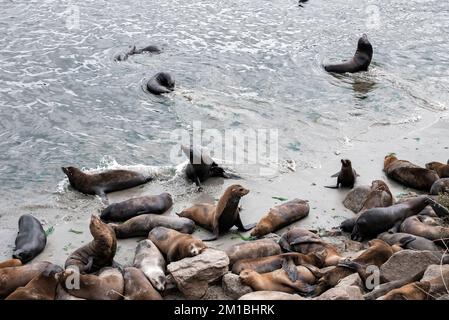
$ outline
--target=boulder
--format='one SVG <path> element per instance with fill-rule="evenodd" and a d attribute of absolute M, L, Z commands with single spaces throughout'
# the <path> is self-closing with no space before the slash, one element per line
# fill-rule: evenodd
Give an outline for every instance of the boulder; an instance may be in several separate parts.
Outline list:
<path fill-rule="evenodd" d="M 444 274 L 448 272 L 449 272 L 449 265 L 432 264 L 434 265 L 429 265 L 426 270 L 421 281 L 428 281 L 434 279 L 438 277 L 441 278 L 441 274 L 443 273 Z"/>
<path fill-rule="evenodd" d="M 358 274 L 357 272 L 346 277 L 339 281 L 337 285 L 335 287 L 341 288 L 353 286 L 361 288 L 363 287 L 362 280 Z"/>
<path fill-rule="evenodd" d="M 219 279 L 226 273 L 228 272 L 229 259 L 226 253 L 222 251 L 208 248 L 198 255 L 194 257 L 185 258 L 179 261 L 170 263 L 167 267 L 168 272 L 172 275 L 178 289 L 189 299 L 200 299 L 206 294 L 209 283 Z"/>
<path fill-rule="evenodd" d="M 430 265 L 426 270 L 421 281 L 428 281 L 431 285 L 429 293 L 433 298 L 438 298 L 449 293 L 449 265 L 441 265 Z"/>
<path fill-rule="evenodd" d="M 226 293 L 222 287 L 218 285 L 211 285 L 213 286 L 209 286 L 205 294 L 202 298 L 202 300 L 232 300 L 232 298 L 226 294 Z"/>
<path fill-rule="evenodd" d="M 315 300 L 364 300 L 361 289 L 359 287 L 353 286 L 349 286 L 347 287 L 335 287 L 330 289 L 326 291 L 322 294 L 314 299 Z"/>
<path fill-rule="evenodd" d="M 241 300 L 308 300 L 296 294 L 290 294 L 282 292 L 272 291 L 257 291 L 249 293 L 248 293 L 238 299 Z"/>
<path fill-rule="evenodd" d="M 404 250 L 397 252 L 381 266 L 380 271 L 381 277 L 383 277 L 387 282 L 409 278 L 421 271 L 426 269 L 429 265 L 438 264 L 441 258 L 442 254 L 438 252 L 426 251 Z"/>
<path fill-rule="evenodd" d="M 238 299 L 242 296 L 248 293 L 253 292 L 252 288 L 246 285 L 242 284 L 239 275 L 237 275 L 232 273 L 228 273 L 223 276 L 222 282 L 222 286 L 225 293 L 227 295 L 233 299 Z"/>
<path fill-rule="evenodd" d="M 355 213 L 357 213 L 362 209 L 363 205 L 367 198 L 371 190 L 371 186 L 358 186 L 349 191 L 344 200 L 343 203 L 344 206 Z"/>

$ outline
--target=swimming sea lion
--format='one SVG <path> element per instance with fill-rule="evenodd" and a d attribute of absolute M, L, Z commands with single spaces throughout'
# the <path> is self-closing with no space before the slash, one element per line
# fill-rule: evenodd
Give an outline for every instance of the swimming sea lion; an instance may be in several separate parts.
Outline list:
<path fill-rule="evenodd" d="M 161 214 L 168 210 L 173 204 L 173 199 L 169 193 L 164 193 L 154 196 L 147 196 L 132 198 L 128 200 L 117 203 L 110 204 L 109 206 L 102 210 L 100 218 L 104 221 L 125 221 L 138 215 L 145 214 Z"/>
<path fill-rule="evenodd" d="M 65 263 L 65 268 L 73 267 L 77 267 L 81 274 L 94 272 L 106 266 L 111 266 L 116 252 L 117 242 L 115 234 L 111 227 L 104 223 L 96 216 L 92 214 L 90 224 L 90 231 L 94 239 L 89 243 L 73 252 L 67 259 Z"/>
<path fill-rule="evenodd" d="M 430 194 L 433 195 L 438 195 L 444 193 L 449 193 L 449 178 L 443 178 L 434 182 L 430 190 Z"/>
<path fill-rule="evenodd" d="M 104 203 L 108 204 L 108 199 L 106 194 L 111 192 L 118 191 L 138 186 L 146 183 L 152 180 L 152 178 L 133 171 L 125 170 L 110 170 L 100 173 L 90 174 L 82 172 L 80 169 L 73 167 L 62 167 L 62 171 L 66 174 L 72 187 L 81 193 L 100 196 Z"/>
<path fill-rule="evenodd" d="M 207 246 L 200 240 L 190 235 L 181 233 L 177 231 L 163 227 L 156 227 L 149 232 L 148 239 L 151 240 L 166 257 L 168 262 L 177 261 L 187 257 L 192 257 L 200 254 Z"/>
<path fill-rule="evenodd" d="M 125 300 L 163 300 L 160 294 L 153 287 L 145 276 L 141 270 L 133 267 L 128 267 L 124 269 L 124 292 Z"/>
<path fill-rule="evenodd" d="M 4 261 L 0 263 L 0 269 L 10 267 L 15 267 L 20 266 L 22 265 L 22 261 L 19 259 L 11 259 Z"/>
<path fill-rule="evenodd" d="M 250 236 L 260 237 L 277 230 L 283 227 L 301 219 L 307 216 L 310 209 L 309 205 L 307 201 L 298 199 L 295 199 L 274 207 L 270 209 L 268 213 L 263 217 L 252 231 Z"/>
<path fill-rule="evenodd" d="M 439 251 L 443 250 L 432 241 L 426 238 L 420 236 L 412 235 L 408 233 L 401 233 L 385 232 L 378 235 L 378 238 L 386 242 L 391 245 L 399 244 L 402 248 L 407 249 L 422 251 L 424 250 L 429 251 Z"/>
<path fill-rule="evenodd" d="M 48 262 L 36 262 L 25 265 L 14 267 L 6 267 L 0 269 L 0 298 L 4 298 L 20 287 L 23 287 L 34 278 L 44 271 L 52 263 Z"/>
<path fill-rule="evenodd" d="M 228 231 L 231 227 L 236 226 L 241 231 L 249 231 L 254 225 L 244 226 L 240 218 L 238 205 L 241 198 L 249 193 L 249 190 L 237 184 L 228 187 L 219 200 L 216 206 L 214 207 L 210 204 L 197 204 L 183 211 L 177 216 L 189 218 L 199 225 L 212 232 L 213 236 L 210 238 L 204 240 L 209 241 L 217 239 L 220 234 Z"/>
<path fill-rule="evenodd" d="M 423 237 L 427 239 L 435 241 L 436 240 L 440 240 L 449 243 L 449 228 L 444 228 L 446 227 L 428 225 L 422 222 L 424 217 L 418 216 L 413 216 L 404 220 L 400 227 L 400 232 L 408 233 L 417 236 Z"/>
<path fill-rule="evenodd" d="M 8 296 L 5 300 L 55 300 L 56 294 L 56 289 L 58 284 L 58 280 L 56 278 L 55 274 L 63 271 L 63 269 L 56 265 L 51 264 L 45 268 L 45 270 L 35 277 L 24 287 L 20 287 Z"/>
<path fill-rule="evenodd" d="M 357 175 L 356 171 L 352 168 L 352 164 L 350 160 L 346 159 L 341 159 L 342 167 L 341 165 L 341 170 L 337 173 L 331 176 L 332 177 L 337 177 L 337 184 L 334 188 L 334 186 L 324 186 L 327 188 L 332 188 L 337 189 L 341 186 L 342 187 L 349 188 L 353 188 L 356 181 Z"/>
<path fill-rule="evenodd" d="M 171 92 L 174 91 L 175 81 L 173 77 L 168 73 L 164 72 L 160 72 L 153 76 L 147 83 L 147 88 L 149 92 L 153 94 L 158 95 Z"/>
<path fill-rule="evenodd" d="M 98 275 L 91 274 L 87 275 L 83 274 L 77 274 L 76 270 L 68 269 L 56 276 L 59 282 L 68 293 L 76 297 L 91 300 L 119 300 L 123 298 L 124 288 L 124 281 L 122 273 L 118 269 L 112 268 L 103 268 Z M 69 280 L 72 278 L 79 278 L 79 288 L 73 287 Z"/>
<path fill-rule="evenodd" d="M 40 222 L 40 221 L 31 215 L 25 214 L 20 217 L 19 222 L 19 231 L 15 241 L 15 248 L 13 254 L 13 258 L 20 259 L 23 264 L 33 259 L 43 251 L 46 245 L 47 240 L 46 235 Z"/>
<path fill-rule="evenodd" d="M 429 203 L 428 196 L 418 196 L 420 197 L 413 198 L 403 203 L 400 203 L 389 207 L 373 208 L 363 212 L 356 220 L 351 235 L 351 240 L 363 241 L 361 240 L 372 238 L 383 232 L 387 231 L 393 228 L 398 229 L 401 223 L 407 218 L 413 215 L 416 215 L 424 209 Z"/>
<path fill-rule="evenodd" d="M 110 223 L 109 225 L 114 231 L 118 239 L 134 237 L 146 237 L 153 228 L 160 226 L 170 228 L 183 233 L 193 233 L 196 224 L 191 219 L 172 216 L 166 216 L 151 214 L 143 214 L 130 219 L 121 224 L 116 224 Z"/>
<path fill-rule="evenodd" d="M 422 282 L 417 281 L 406 285 L 400 288 L 392 290 L 385 295 L 376 300 L 427 300 L 430 298 L 428 294 L 430 287 L 430 283 L 426 281 Z"/>
<path fill-rule="evenodd" d="M 152 53 L 157 54 L 155 53 L 160 53 L 162 50 L 156 46 L 152 45 L 139 49 L 138 50 L 134 44 L 126 53 L 119 54 L 114 57 L 115 62 L 116 61 L 124 61 L 128 59 L 130 55 L 140 54 L 146 52 Z"/>
<path fill-rule="evenodd" d="M 307 230 L 301 228 L 295 227 L 284 233 L 281 237 L 279 241 L 279 245 L 286 251 L 293 252 L 298 252 L 303 254 L 307 254 L 316 252 L 320 252 L 324 257 L 325 261 L 324 262 L 324 267 L 336 265 L 342 258 L 335 247 L 329 244 L 324 241 L 317 235 Z"/>
<path fill-rule="evenodd" d="M 281 249 L 279 245 L 274 241 L 270 239 L 261 239 L 257 240 L 248 242 L 244 242 L 233 245 L 226 249 L 225 251 L 229 258 L 230 262 L 231 267 L 236 261 L 244 259 L 252 259 L 270 256 L 281 254 Z"/>
<path fill-rule="evenodd" d="M 159 291 L 163 291 L 165 289 L 166 279 L 165 273 L 166 265 L 165 260 L 162 254 L 156 246 L 151 240 L 146 239 L 139 242 L 135 252 L 133 266 L 141 270 L 147 278 L 151 283 L 153 287 Z"/>
<path fill-rule="evenodd" d="M 359 38 L 358 42 L 357 49 L 352 59 L 340 64 L 328 65 L 323 66 L 327 72 L 342 73 L 353 73 L 361 71 L 367 71 L 372 59 L 373 53 L 373 49 L 371 43 L 370 43 L 366 34 L 363 34 L 361 38 Z"/>
<path fill-rule="evenodd" d="M 445 164 L 438 162 L 429 162 L 431 163 L 427 163 L 425 166 L 427 169 L 432 170 L 436 172 L 440 178 L 449 178 L 449 164 Z"/>
<path fill-rule="evenodd" d="M 387 176 L 396 181 L 408 187 L 414 188 L 419 190 L 423 190 L 428 192 L 431 188 L 434 182 L 438 180 L 439 178 L 438 174 L 431 170 L 424 168 L 418 166 L 408 161 L 404 160 L 399 160 L 396 156 L 392 155 L 387 155 L 384 160 L 384 170 Z"/>

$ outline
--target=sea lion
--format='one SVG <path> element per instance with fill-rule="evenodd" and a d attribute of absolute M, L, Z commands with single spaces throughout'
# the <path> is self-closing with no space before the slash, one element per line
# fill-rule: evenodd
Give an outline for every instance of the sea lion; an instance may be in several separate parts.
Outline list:
<path fill-rule="evenodd" d="M 445 164 L 438 162 L 429 162 L 431 163 L 427 163 L 425 166 L 427 169 L 432 170 L 436 172 L 440 178 L 449 178 L 449 164 Z"/>
<path fill-rule="evenodd" d="M 236 261 L 244 259 L 252 259 L 270 256 L 281 254 L 281 248 L 275 241 L 268 239 L 262 239 L 248 242 L 244 242 L 233 245 L 226 249 L 225 251 L 229 258 L 230 262 L 231 267 Z"/>
<path fill-rule="evenodd" d="M 341 170 L 337 173 L 331 176 L 332 177 L 337 177 L 337 184 L 334 188 L 334 186 L 325 186 L 326 188 L 330 188 L 337 189 L 341 186 L 342 187 L 349 188 L 353 188 L 356 181 L 357 175 L 356 171 L 352 168 L 352 164 L 350 160 L 346 159 L 341 159 L 342 167 L 341 165 Z"/>
<path fill-rule="evenodd" d="M 260 220 L 256 226 L 251 232 L 251 236 L 260 237 L 277 230 L 283 227 L 301 219 L 305 217 L 309 214 L 310 207 L 307 201 L 298 199 L 295 199 L 269 209 L 271 210 Z"/>
<path fill-rule="evenodd" d="M 171 92 L 174 91 L 175 81 L 171 74 L 165 72 L 161 72 L 156 74 L 147 82 L 147 88 L 149 92 L 153 94 L 158 95 Z"/>
<path fill-rule="evenodd" d="M 290 294 L 282 292 L 274 291 L 254 291 L 249 293 L 248 293 L 240 297 L 238 300 L 260 300 L 258 301 L 265 300 L 305 300 L 300 295 L 296 294 Z"/>
<path fill-rule="evenodd" d="M 94 239 L 89 243 L 73 252 L 67 259 L 65 263 L 65 268 L 73 267 L 77 267 L 81 274 L 94 272 L 106 266 L 111 266 L 116 252 L 117 242 L 115 234 L 112 228 L 103 222 L 96 216 L 92 214 L 90 224 L 90 231 Z"/>
<path fill-rule="evenodd" d="M 187 257 L 192 257 L 198 255 L 208 247 L 200 240 L 190 235 L 181 233 L 177 231 L 163 227 L 157 227 L 152 229 L 148 235 L 148 239 L 151 240 L 166 257 L 169 263 L 180 260 Z"/>
<path fill-rule="evenodd" d="M 10 267 L 15 267 L 22 266 L 22 261 L 19 259 L 10 259 L 5 261 L 4 261 L 0 263 L 0 269 Z"/>
<path fill-rule="evenodd" d="M 376 300 L 426 300 L 430 299 L 428 294 L 431 285 L 428 281 L 422 282 L 417 281 L 406 285 L 400 288 L 392 290 L 385 295 Z"/>
<path fill-rule="evenodd" d="M 13 254 L 13 258 L 20 259 L 23 264 L 33 259 L 43 251 L 46 245 L 47 240 L 45 232 L 39 220 L 33 216 L 29 214 L 25 214 L 20 217 L 19 222 L 19 231 L 15 241 L 15 248 Z"/>
<path fill-rule="evenodd" d="M 325 258 L 324 267 L 336 265 L 342 258 L 335 247 L 329 244 L 324 241 L 317 235 L 307 230 L 298 227 L 294 227 L 282 235 L 279 241 L 279 245 L 286 251 L 291 252 L 298 252 L 303 254 L 307 254 L 316 252 L 320 252 Z"/>
<path fill-rule="evenodd" d="M 439 178 L 438 174 L 433 171 L 416 165 L 408 161 L 404 160 L 399 160 L 396 156 L 392 155 L 387 155 L 384 160 L 384 170 L 387 176 L 392 179 L 408 187 L 414 188 L 419 190 L 423 190 L 428 192 L 431 188 L 434 182 L 438 180 Z"/>
<path fill-rule="evenodd" d="M 437 195 L 445 193 L 449 193 L 449 178 L 442 178 L 434 182 L 430 190 L 430 194 L 433 195 Z"/>
<path fill-rule="evenodd" d="M 358 42 L 357 49 L 352 59 L 340 64 L 326 65 L 325 64 L 324 68 L 327 72 L 340 73 L 353 73 L 361 71 L 367 71 L 372 59 L 373 53 L 373 49 L 371 43 L 370 43 L 366 34 L 363 34 L 361 38 L 359 38 Z"/>
<path fill-rule="evenodd" d="M 118 239 L 134 237 L 146 237 L 153 228 L 160 226 L 170 228 L 183 233 L 193 233 L 196 224 L 191 219 L 172 216 L 164 216 L 152 214 L 143 214 L 130 219 L 121 224 L 110 223 L 109 225 L 114 231 Z"/>
<path fill-rule="evenodd" d="M 63 270 L 62 268 L 56 265 L 50 264 L 45 269 L 45 270 L 31 280 L 26 286 L 17 288 L 14 292 L 9 295 L 5 300 L 55 300 L 56 294 L 56 290 L 58 283 L 55 275 Z"/>
<path fill-rule="evenodd" d="M 254 227 L 253 225 L 244 226 L 240 217 L 238 204 L 241 198 L 249 193 L 249 190 L 235 183 L 227 188 L 215 207 L 210 204 L 197 204 L 179 213 L 178 216 L 188 218 L 196 222 L 195 223 L 212 232 L 213 236 L 204 241 L 209 241 L 217 239 L 220 234 L 226 232 L 235 225 L 240 231 L 247 231 Z"/>
<path fill-rule="evenodd" d="M 67 269 L 63 272 L 56 275 L 59 282 L 68 293 L 76 297 L 91 300 L 119 300 L 123 298 L 124 288 L 124 281 L 122 273 L 118 269 L 106 267 L 101 270 L 98 275 L 91 274 L 87 275 L 83 274 L 78 274 L 75 270 Z M 79 288 L 73 287 L 71 282 L 69 281 L 74 278 L 79 279 Z"/>
<path fill-rule="evenodd" d="M 58 283 L 56 290 L 56 295 L 55 300 L 87 300 L 85 299 L 76 297 L 68 293 L 60 283 Z"/>
<path fill-rule="evenodd" d="M 26 284 L 45 270 L 52 263 L 48 262 L 36 262 L 25 265 L 14 267 L 6 267 L 0 269 L 0 298 L 4 298 L 20 287 L 26 286 Z"/>
<path fill-rule="evenodd" d="M 139 243 L 135 251 L 135 255 L 134 259 L 133 266 L 141 270 L 147 278 L 151 283 L 154 288 L 161 292 L 165 290 L 166 278 L 165 273 L 166 265 L 165 260 L 162 254 L 154 243 L 150 240 L 146 239 L 139 242 Z"/>
<path fill-rule="evenodd" d="M 143 272 L 139 269 L 132 267 L 128 267 L 124 269 L 124 300 L 163 300 L 160 294 L 153 287 L 145 276 Z"/>
<path fill-rule="evenodd" d="M 418 196 L 420 197 L 413 198 L 403 203 L 400 203 L 389 207 L 373 208 L 363 212 L 356 220 L 351 235 L 352 240 L 362 241 L 362 240 L 376 237 L 380 233 L 393 229 L 398 229 L 403 220 L 413 215 L 416 215 L 424 209 L 429 203 L 428 196 Z"/>
<path fill-rule="evenodd" d="M 434 226 L 423 223 L 423 217 L 419 216 L 413 216 L 404 220 L 400 227 L 400 232 L 408 233 L 417 236 L 423 237 L 427 239 L 435 241 L 436 240 L 441 240 L 445 242 L 449 243 L 449 228 L 438 226 Z"/>
<path fill-rule="evenodd" d="M 106 194 L 111 192 L 118 191 L 138 186 L 146 183 L 152 180 L 150 176 L 145 176 L 139 173 L 127 170 L 109 170 L 104 172 L 92 174 L 85 173 L 75 167 L 62 167 L 62 171 L 66 174 L 72 187 L 76 190 L 82 193 L 92 195 L 98 195 L 106 205 L 109 202 Z"/>
<path fill-rule="evenodd" d="M 425 250 L 428 251 L 440 251 L 443 249 L 438 246 L 432 241 L 426 238 L 420 236 L 412 235 L 408 233 L 401 233 L 385 232 L 378 235 L 378 238 L 384 241 L 393 246 L 393 245 L 398 244 L 404 249 L 416 250 L 421 251 Z"/>
<path fill-rule="evenodd" d="M 104 221 L 125 221 L 136 216 L 143 214 L 161 214 L 168 210 L 173 204 L 173 199 L 169 193 L 164 193 L 154 196 L 147 196 L 132 198 L 128 200 L 117 203 L 110 204 L 109 206 L 102 210 L 100 218 Z"/>
<path fill-rule="evenodd" d="M 114 59 L 116 61 L 124 61 L 126 60 L 132 55 L 144 53 L 146 52 L 156 54 L 161 52 L 162 50 L 158 47 L 154 45 L 150 45 L 146 47 L 139 49 L 137 49 L 135 45 L 131 47 L 130 48 L 126 53 L 122 53 L 115 56 Z"/>
<path fill-rule="evenodd" d="M 351 267 L 350 262 L 356 263 L 365 267 L 371 265 L 379 267 L 389 259 L 394 253 L 392 247 L 385 242 L 379 239 L 374 239 L 369 242 L 370 247 L 362 252 L 360 255 L 351 261 L 348 261 L 341 260 L 336 267 L 324 273 L 323 277 L 319 279 L 316 290 L 315 295 L 319 295 L 328 289 L 337 285 L 340 280 L 357 271 Z"/>
<path fill-rule="evenodd" d="M 186 167 L 186 176 L 195 183 L 199 191 L 203 190 L 202 189 L 201 183 L 212 177 L 235 178 L 239 178 L 238 176 L 225 172 L 225 170 L 217 164 L 203 148 L 196 148 L 192 146 L 182 145 L 181 144 L 181 148 L 184 154 L 189 158 L 189 162 Z"/>
<path fill-rule="evenodd" d="M 296 266 L 303 265 L 311 265 L 320 268 L 323 266 L 325 257 L 319 253 L 310 253 L 306 255 L 299 253 L 294 252 L 292 253 L 286 253 L 272 256 L 250 259 L 245 259 L 239 260 L 233 264 L 232 269 L 232 273 L 239 274 L 242 270 L 247 269 L 255 271 L 259 273 L 265 273 L 273 271 L 282 268 L 283 263 L 287 259 L 292 259 Z"/>

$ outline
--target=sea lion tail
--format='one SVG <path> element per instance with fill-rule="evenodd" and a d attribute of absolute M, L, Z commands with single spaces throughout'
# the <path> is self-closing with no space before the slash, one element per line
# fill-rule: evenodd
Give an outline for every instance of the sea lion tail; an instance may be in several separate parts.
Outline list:
<path fill-rule="evenodd" d="M 299 279 L 299 275 L 294 262 L 292 258 L 290 257 L 288 257 L 284 259 L 282 264 L 282 268 L 287 274 L 289 278 L 292 282 L 295 282 Z"/>

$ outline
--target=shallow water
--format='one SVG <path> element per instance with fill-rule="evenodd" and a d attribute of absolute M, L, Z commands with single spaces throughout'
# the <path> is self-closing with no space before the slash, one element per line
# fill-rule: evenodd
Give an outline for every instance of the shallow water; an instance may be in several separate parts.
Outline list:
<path fill-rule="evenodd" d="M 48 212 L 46 219 L 54 220 L 53 210 L 58 212 L 58 218 L 93 210 L 92 200 L 67 190 L 67 184 L 60 166 L 73 165 L 89 169 L 131 164 L 161 174 L 164 188 L 179 195 L 195 190 L 175 171 L 182 158 L 169 157 L 169 153 L 180 144 L 171 136 L 175 129 L 191 129 L 194 121 L 201 121 L 202 129 L 217 129 L 222 133 L 227 129 L 276 129 L 279 136 L 278 163 L 293 159 L 299 169 L 317 165 L 316 160 L 323 155 L 353 148 L 353 141 L 382 142 L 407 123 L 407 131 L 424 126 L 427 121 L 447 112 L 449 93 L 449 2 L 428 0 L 393 0 L 388 2 L 352 0 L 312 0 L 300 7 L 292 0 L 178 1 L 149 1 L 85 0 L 78 8 L 75 1 L 0 1 L 0 117 L 0 220 L 11 221 L 21 213 L 40 210 Z M 323 70 L 322 63 L 340 61 L 353 56 L 358 37 L 367 32 L 375 53 L 369 72 L 354 75 L 332 76 Z M 159 71 L 171 72 L 178 83 L 174 93 L 160 97 L 150 95 L 142 89 L 146 80 Z M 156 55 L 145 54 L 132 56 L 126 61 L 118 63 L 113 58 L 134 43 L 139 47 L 154 44 L 163 48 L 163 53 Z M 243 177 L 263 180 L 268 178 L 258 176 L 257 164 L 236 168 Z M 76 18 L 79 9 L 79 26 Z"/>

